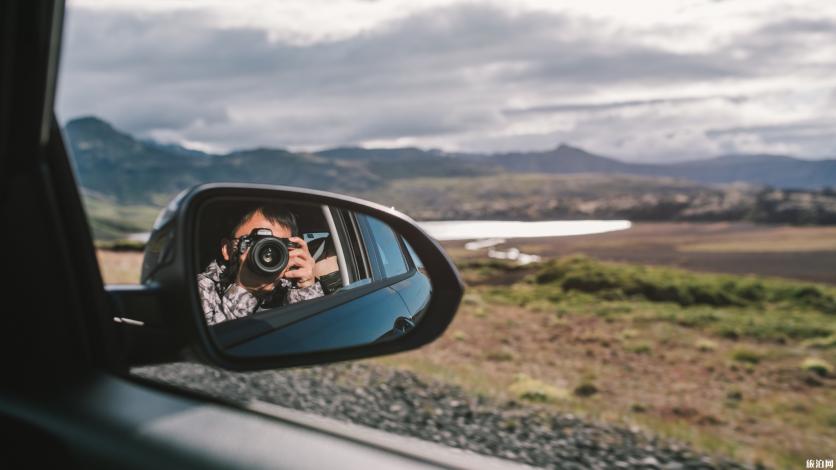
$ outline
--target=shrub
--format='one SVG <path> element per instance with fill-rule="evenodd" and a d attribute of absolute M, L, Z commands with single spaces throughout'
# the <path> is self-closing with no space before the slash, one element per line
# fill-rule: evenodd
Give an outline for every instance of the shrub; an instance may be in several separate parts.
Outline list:
<path fill-rule="evenodd" d="M 630 411 L 636 413 L 643 413 L 647 411 L 647 407 L 641 404 L 635 403 L 630 406 Z"/>
<path fill-rule="evenodd" d="M 716 350 L 718 346 L 716 342 L 708 339 L 701 338 L 696 341 L 695 345 L 698 350 L 702 352 L 710 352 Z"/>
<path fill-rule="evenodd" d="M 644 341 L 639 341 L 637 342 L 625 344 L 625 350 L 638 354 L 648 354 L 652 352 L 652 346 L 650 342 Z"/>
<path fill-rule="evenodd" d="M 594 384 L 587 382 L 583 382 L 576 387 L 573 392 L 576 396 L 583 397 L 588 397 L 598 393 L 598 389 Z"/>
<path fill-rule="evenodd" d="M 751 364 L 758 364 L 763 358 L 762 354 L 756 351 L 744 348 L 740 348 L 733 351 L 731 356 L 734 361 L 746 363 Z"/>
<path fill-rule="evenodd" d="M 523 374 L 519 374 L 514 383 L 510 386 L 509 390 L 513 395 L 519 399 L 528 401 L 544 403 L 549 403 L 564 399 L 568 397 L 568 393 L 563 389 L 546 384 L 538 380 L 529 377 Z"/>
<path fill-rule="evenodd" d="M 516 356 L 514 352 L 508 348 L 502 348 L 501 350 L 491 351 L 486 354 L 485 358 L 490 361 L 497 362 L 506 362 L 514 360 Z"/>
<path fill-rule="evenodd" d="M 635 329 L 629 328 L 624 330 L 623 330 L 619 333 L 619 337 L 623 340 L 628 340 L 633 339 L 639 336 L 639 331 Z"/>
<path fill-rule="evenodd" d="M 794 300 L 799 304 L 817 309 L 826 313 L 832 314 L 836 313 L 836 299 L 826 294 L 819 288 L 815 286 L 800 286 L 791 289 L 791 293 L 790 298 Z"/>
<path fill-rule="evenodd" d="M 836 335 L 830 335 L 830 336 L 819 338 L 813 338 L 803 341 L 802 345 L 809 348 L 818 349 L 830 349 L 836 347 Z"/>
<path fill-rule="evenodd" d="M 732 389 L 727 392 L 726 397 L 729 400 L 734 401 L 738 401 L 742 400 L 743 396 L 741 391 L 737 389 Z"/>
<path fill-rule="evenodd" d="M 823 360 L 818 358 L 811 357 L 805 359 L 801 364 L 801 368 L 804 370 L 815 373 L 821 376 L 825 376 L 829 375 L 833 373 L 833 367 L 827 362 Z"/>

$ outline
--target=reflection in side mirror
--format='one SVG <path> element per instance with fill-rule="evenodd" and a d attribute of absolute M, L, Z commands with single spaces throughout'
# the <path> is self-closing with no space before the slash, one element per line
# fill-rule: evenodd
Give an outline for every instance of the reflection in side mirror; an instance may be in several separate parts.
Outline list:
<path fill-rule="evenodd" d="M 219 198 L 206 200 L 197 211 L 194 235 L 196 284 L 206 324 L 216 347 L 226 355 L 234 357 L 265 357 L 339 349 L 392 340 L 409 333 L 423 317 L 432 295 L 431 285 L 421 262 L 400 234 L 378 218 L 348 209 L 284 198 Z"/>
<path fill-rule="evenodd" d="M 300 188 L 246 184 L 215 183 L 195 186 L 173 200 L 158 220 L 145 247 L 140 287 L 115 286 L 108 289 L 114 308 L 113 319 L 121 330 L 124 362 L 132 366 L 193 359 L 232 370 L 262 370 L 364 358 L 413 349 L 435 340 L 450 325 L 465 289 L 456 268 L 437 242 L 410 218 L 392 208 L 338 194 Z"/>

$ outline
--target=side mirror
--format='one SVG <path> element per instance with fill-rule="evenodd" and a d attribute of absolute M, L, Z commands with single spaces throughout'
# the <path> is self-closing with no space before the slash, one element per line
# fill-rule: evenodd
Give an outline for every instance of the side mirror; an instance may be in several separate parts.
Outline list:
<path fill-rule="evenodd" d="M 295 188 L 244 184 L 210 184 L 193 188 L 174 199 L 158 218 L 144 253 L 141 288 L 114 288 L 110 291 L 120 312 L 114 318 L 125 330 L 126 362 L 136 365 L 190 357 L 231 370 L 249 370 L 315 364 L 373 356 L 416 348 L 437 338 L 451 322 L 463 294 L 463 284 L 454 266 L 437 243 L 404 214 L 367 201 L 325 192 Z"/>

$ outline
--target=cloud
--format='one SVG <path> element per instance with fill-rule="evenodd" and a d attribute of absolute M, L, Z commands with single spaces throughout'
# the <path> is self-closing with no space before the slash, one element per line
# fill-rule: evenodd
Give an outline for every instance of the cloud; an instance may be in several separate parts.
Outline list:
<path fill-rule="evenodd" d="M 351 33 L 309 41 L 291 41 L 262 26 L 219 26 L 216 17 L 199 8 L 132 13 L 124 9 L 71 8 L 68 14 L 57 109 L 62 120 L 93 113 L 130 132 L 220 150 L 258 146 L 309 148 L 362 144 L 391 145 L 407 144 L 456 150 L 490 151 L 540 149 L 567 142 L 635 160 L 668 160 L 709 156 L 739 142 L 713 130 L 757 125 L 778 128 L 801 120 L 832 119 L 835 113 L 820 106 L 833 90 L 834 36 L 832 20 L 796 18 L 763 21 L 755 28 L 717 39 L 713 47 L 683 52 L 655 39 L 661 32 L 571 14 L 524 9 L 511 10 L 495 4 L 470 3 L 411 12 Z M 805 143 L 803 133 L 787 137 L 802 156 L 822 156 L 834 149 L 818 134 Z M 763 148 L 789 148 L 774 133 L 750 133 Z"/>
<path fill-rule="evenodd" d="M 665 104 L 675 104 L 701 102 L 709 100 L 723 99 L 733 103 L 744 102 L 747 98 L 743 96 L 701 96 L 699 97 L 681 97 L 661 98 L 638 100 L 621 101 L 598 103 L 571 103 L 555 104 L 522 108 L 511 108 L 503 110 L 503 113 L 511 115 L 520 114 L 549 113 L 564 113 L 568 112 L 609 110 L 621 108 L 643 107 L 660 105 Z"/>

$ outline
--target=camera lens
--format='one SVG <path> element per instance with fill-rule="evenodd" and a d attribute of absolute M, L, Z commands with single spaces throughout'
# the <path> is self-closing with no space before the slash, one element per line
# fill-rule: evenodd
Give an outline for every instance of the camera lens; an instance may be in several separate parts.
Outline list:
<path fill-rule="evenodd" d="M 272 274 L 280 272 L 287 266 L 289 258 L 287 247 L 276 238 L 270 237 L 257 241 L 252 248 L 249 258 L 251 266 L 255 271 L 264 274 Z"/>
<path fill-rule="evenodd" d="M 259 254 L 261 263 L 267 266 L 271 266 L 274 264 L 276 256 L 275 249 L 274 247 L 265 247 Z"/>

